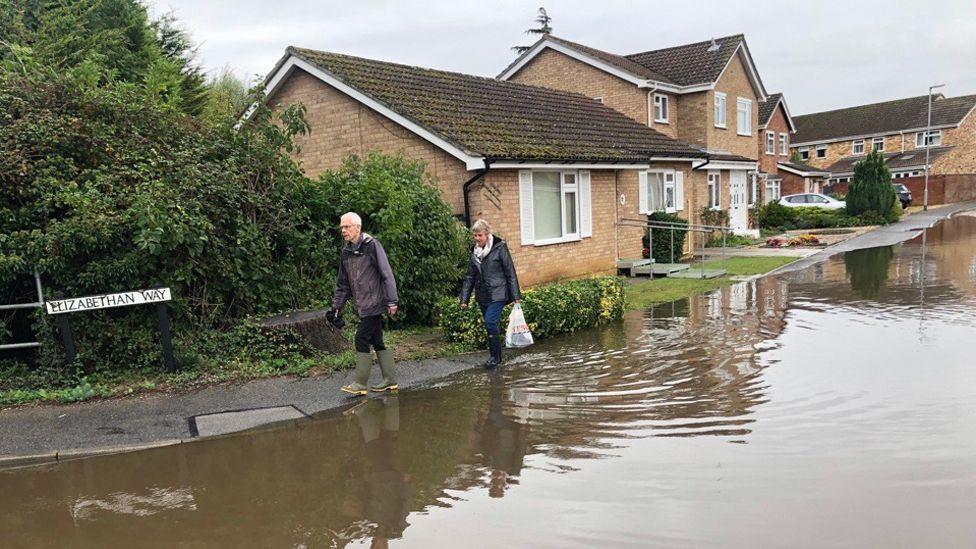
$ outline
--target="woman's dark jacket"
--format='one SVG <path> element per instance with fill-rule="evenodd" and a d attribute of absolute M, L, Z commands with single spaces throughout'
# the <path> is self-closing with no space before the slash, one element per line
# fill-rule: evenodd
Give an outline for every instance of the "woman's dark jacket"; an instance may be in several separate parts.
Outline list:
<path fill-rule="evenodd" d="M 494 239 L 492 247 L 487 256 L 479 263 L 475 257 L 473 246 L 469 258 L 468 271 L 462 283 L 461 303 L 468 303 L 473 290 L 477 303 L 486 304 L 496 301 L 510 302 L 521 299 L 521 295 L 513 261 L 505 241 L 494 235 Z"/>

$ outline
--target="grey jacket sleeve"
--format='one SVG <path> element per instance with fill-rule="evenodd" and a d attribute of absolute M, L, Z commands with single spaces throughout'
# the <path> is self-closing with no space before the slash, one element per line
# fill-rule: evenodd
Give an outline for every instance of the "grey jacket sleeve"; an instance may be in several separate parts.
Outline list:
<path fill-rule="evenodd" d="M 338 278 L 334 294 L 332 307 L 336 310 L 341 310 L 350 297 L 351 291 L 344 265 L 344 262 L 340 259 L 338 273 Z"/>
<path fill-rule="evenodd" d="M 521 301 L 521 294 L 513 261 L 506 244 L 500 252 L 501 252 L 500 258 L 505 274 L 508 286 L 510 298 L 514 301 Z"/>
<path fill-rule="evenodd" d="M 384 249 L 379 241 L 374 239 L 374 244 L 373 249 L 375 254 L 376 266 L 379 272 L 383 286 L 383 294 L 387 305 L 398 305 L 398 295 L 395 277 Z"/>

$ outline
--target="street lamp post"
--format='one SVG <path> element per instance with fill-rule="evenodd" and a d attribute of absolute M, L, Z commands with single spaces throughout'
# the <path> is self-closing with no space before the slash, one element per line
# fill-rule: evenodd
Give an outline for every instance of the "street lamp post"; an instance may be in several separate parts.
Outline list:
<path fill-rule="evenodd" d="M 931 142 L 930 144 L 931 124 L 932 98 L 932 90 L 946 86 L 944 84 L 930 86 L 928 92 L 928 105 L 927 124 L 925 133 L 923 137 L 923 144 L 926 150 L 925 175 L 923 205 L 923 210 L 927 212 L 928 206 L 928 195 L 929 197 L 928 187 L 930 167 L 929 164 Z"/>

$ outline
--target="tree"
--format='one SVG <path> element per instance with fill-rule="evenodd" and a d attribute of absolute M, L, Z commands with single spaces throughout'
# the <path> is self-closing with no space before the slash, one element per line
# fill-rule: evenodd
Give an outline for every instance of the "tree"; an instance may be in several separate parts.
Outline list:
<path fill-rule="evenodd" d="M 544 7 L 540 7 L 535 21 L 540 26 L 537 28 L 530 28 L 525 31 L 526 34 L 535 35 L 548 35 L 552 33 L 551 23 L 552 19 L 547 13 Z M 513 46 L 511 49 L 520 55 L 532 47 L 530 46 Z"/>
<path fill-rule="evenodd" d="M 799 164 L 803 164 L 803 160 L 799 152 L 800 151 L 794 150 L 791 154 L 790 158 L 790 162 L 792 163 Z"/>
<path fill-rule="evenodd" d="M 846 199 L 847 214 L 858 216 L 871 212 L 875 215 L 887 218 L 892 209 L 892 205 L 897 199 L 891 181 L 891 174 L 885 164 L 883 154 L 877 151 L 872 151 L 865 159 L 855 164 L 853 176 Z"/>

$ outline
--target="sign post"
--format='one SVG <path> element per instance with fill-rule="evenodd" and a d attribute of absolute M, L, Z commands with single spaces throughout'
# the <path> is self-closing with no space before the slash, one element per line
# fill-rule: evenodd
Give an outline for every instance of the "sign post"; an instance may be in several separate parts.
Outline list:
<path fill-rule="evenodd" d="M 153 288 L 155 289 L 140 290 L 111 294 L 54 300 L 45 302 L 46 311 L 51 315 L 60 315 L 58 320 L 65 346 L 67 362 L 73 374 L 76 352 L 72 330 L 66 314 L 67 313 L 118 307 L 155 303 L 158 315 L 165 370 L 173 373 L 175 369 L 170 324 L 165 302 L 172 300 L 170 288 Z"/>

